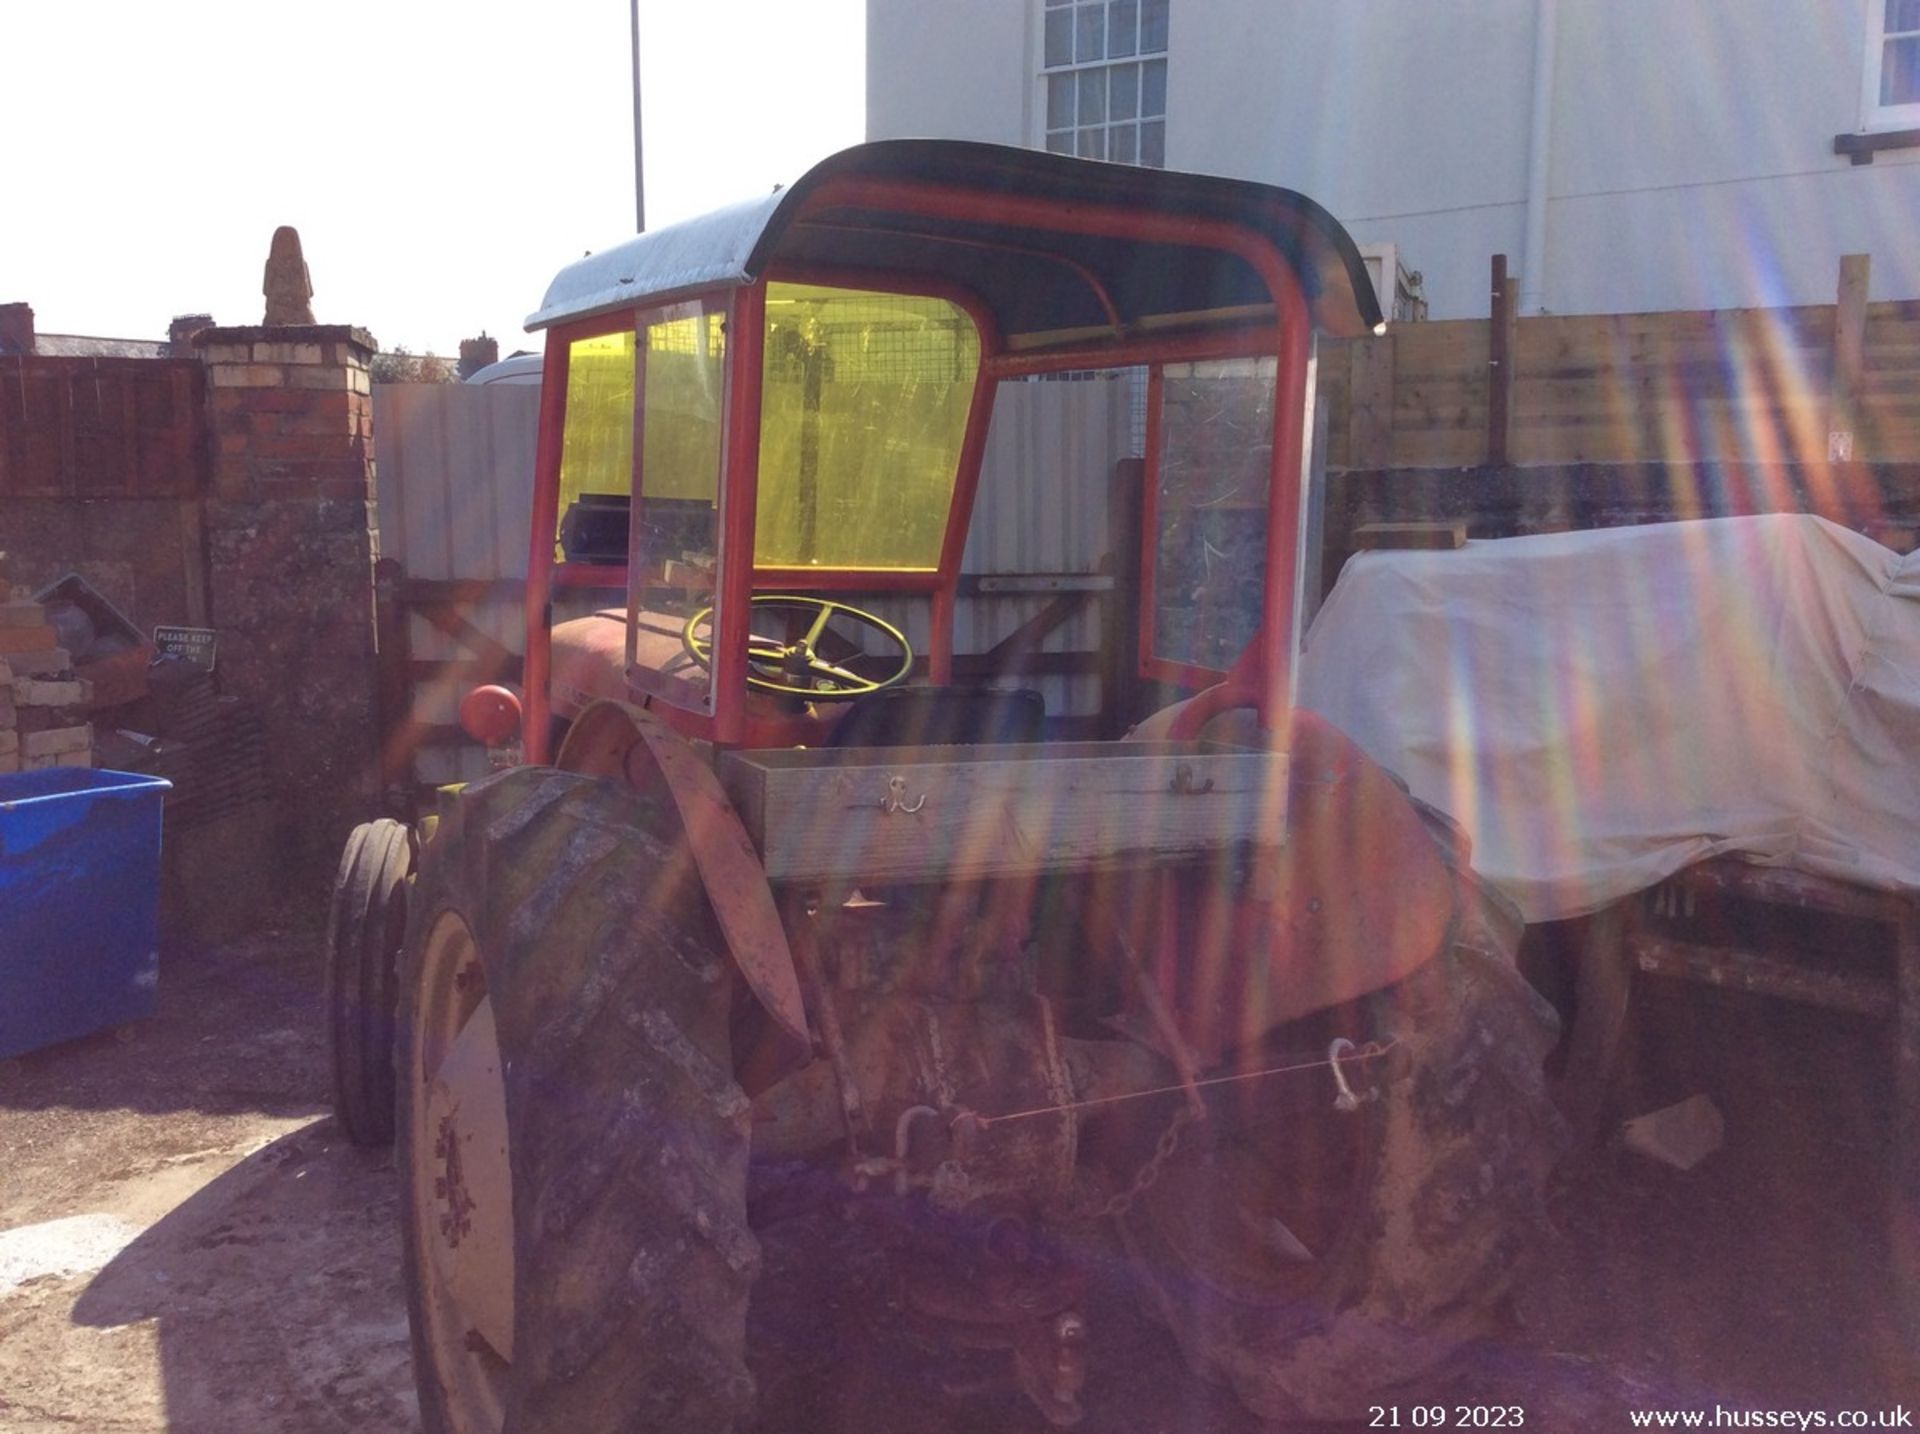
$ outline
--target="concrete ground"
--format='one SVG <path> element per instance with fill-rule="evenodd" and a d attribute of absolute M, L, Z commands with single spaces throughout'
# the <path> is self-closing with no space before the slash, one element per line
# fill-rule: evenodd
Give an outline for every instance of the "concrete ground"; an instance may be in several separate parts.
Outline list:
<path fill-rule="evenodd" d="M 408 1430 L 417 1420 L 397 1274 L 398 1246 L 391 1160 L 350 1148 L 328 1118 L 317 940 L 269 935 L 212 952 L 163 956 L 158 1017 L 123 1031 L 68 1043 L 0 1067 L 0 1428 L 7 1431 L 294 1430 Z"/>
<path fill-rule="evenodd" d="M 285 934 L 165 958 L 156 1019 L 0 1065 L 0 1432 L 94 1431 L 405 1431 L 415 1428 L 390 1158 L 349 1147 L 327 1115 L 318 940 Z M 1631 1408 L 1880 1412 L 1915 1402 L 1913 1358 L 1897 1338 L 1881 1208 L 1887 1102 L 1875 1030 L 1772 1006 L 1686 998 L 1649 1006 L 1652 1045 L 1639 1095 L 1649 1101 L 1710 1089 L 1727 1113 L 1727 1148 L 1690 1175 L 1614 1154 L 1572 1168 L 1551 1241 L 1519 1292 L 1511 1334 L 1477 1351 L 1459 1381 L 1406 1393 L 1400 1427 L 1422 1406 L 1477 1404 L 1522 1407 L 1528 1430 L 1628 1429 Z M 999 1431 L 1041 1427 L 1016 1399 L 943 1397 L 938 1372 L 827 1320 L 797 1367 L 762 1371 L 767 1406 L 756 1430 Z M 1096 1303 L 1086 1431 L 1240 1434 L 1257 1428 L 1224 1395 L 1193 1384 L 1162 1337 L 1118 1290 Z M 769 1314 L 839 1308 L 832 1297 L 775 1280 L 758 1297 Z"/>

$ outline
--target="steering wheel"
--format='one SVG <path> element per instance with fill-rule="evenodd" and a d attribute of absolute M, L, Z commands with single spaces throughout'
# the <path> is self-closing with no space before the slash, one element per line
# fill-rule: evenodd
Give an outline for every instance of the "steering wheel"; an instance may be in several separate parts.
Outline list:
<path fill-rule="evenodd" d="M 846 702 L 896 684 L 908 676 L 914 656 L 905 635 L 880 617 L 845 604 L 809 596 L 758 594 L 750 598 L 753 610 L 813 614 L 811 622 L 801 637 L 788 643 L 749 631 L 747 685 L 758 690 L 815 701 Z M 899 655 L 898 666 L 883 679 L 869 679 L 821 657 L 815 648 L 836 613 L 879 634 Z M 710 605 L 690 615 L 682 631 L 683 646 L 693 661 L 711 668 L 711 626 L 714 609 Z"/>

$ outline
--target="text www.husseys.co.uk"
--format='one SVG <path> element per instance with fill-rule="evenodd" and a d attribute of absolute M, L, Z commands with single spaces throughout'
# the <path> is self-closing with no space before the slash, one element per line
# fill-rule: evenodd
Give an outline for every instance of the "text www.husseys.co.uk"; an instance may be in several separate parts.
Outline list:
<path fill-rule="evenodd" d="M 1716 1405 L 1710 1410 L 1635 1410 L 1629 1412 L 1631 1427 L 1655 1429 L 1768 1429 L 1804 1431 L 1818 1429 L 1902 1429 L 1914 1427 L 1913 1412 L 1901 1405 L 1891 1410 L 1850 1410 L 1830 1411 L 1729 1409 Z"/>

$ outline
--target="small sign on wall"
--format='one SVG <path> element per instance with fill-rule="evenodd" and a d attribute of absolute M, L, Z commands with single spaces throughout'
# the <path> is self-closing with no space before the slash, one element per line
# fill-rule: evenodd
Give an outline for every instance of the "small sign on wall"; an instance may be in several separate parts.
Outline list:
<path fill-rule="evenodd" d="M 212 672 L 215 666 L 217 642 L 215 630 L 181 626 L 158 625 L 153 632 L 153 640 L 157 652 L 182 657 L 207 672 Z"/>

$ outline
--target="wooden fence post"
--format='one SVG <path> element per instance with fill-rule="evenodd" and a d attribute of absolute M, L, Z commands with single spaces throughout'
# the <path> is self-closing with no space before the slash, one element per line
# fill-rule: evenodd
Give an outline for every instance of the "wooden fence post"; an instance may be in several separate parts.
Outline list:
<path fill-rule="evenodd" d="M 1857 404 L 1864 357 L 1864 341 L 1870 267 L 1870 255 L 1852 254 L 1843 256 L 1840 262 L 1833 340 L 1833 365 L 1829 409 L 1827 458 L 1830 463 L 1853 463 L 1858 456 L 1857 425 Z"/>
<path fill-rule="evenodd" d="M 1512 422 L 1513 346 L 1519 276 L 1508 274 L 1506 254 L 1492 256 L 1491 278 L 1488 376 L 1487 461 L 1490 466 L 1503 466 L 1509 463 Z"/>

